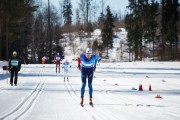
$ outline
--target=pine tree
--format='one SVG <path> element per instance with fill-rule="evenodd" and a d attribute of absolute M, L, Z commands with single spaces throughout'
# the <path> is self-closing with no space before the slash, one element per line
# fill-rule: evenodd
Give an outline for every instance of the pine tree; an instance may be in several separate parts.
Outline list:
<path fill-rule="evenodd" d="M 72 14 L 73 16 L 72 11 L 72 7 L 71 0 L 64 0 L 63 11 L 64 22 L 65 26 L 68 25 L 68 26 L 72 24 Z"/>
<path fill-rule="evenodd" d="M 142 1 L 137 1 L 137 2 L 133 0 L 129 0 L 129 4 L 128 8 L 130 9 L 130 13 L 126 15 L 125 20 L 126 28 L 128 32 L 128 40 L 129 50 L 132 49 L 134 51 L 135 55 L 135 60 L 142 59 L 142 37 L 143 31 L 142 33 L 143 25 L 143 16 L 142 18 L 143 12 L 142 8 L 143 4 Z"/>
<path fill-rule="evenodd" d="M 162 0 L 162 30 L 161 28 L 162 36 L 162 51 L 161 49 L 162 60 L 168 59 L 169 53 L 170 55 L 169 59 L 173 60 L 175 59 L 173 55 L 175 50 L 173 52 L 173 49 L 176 49 L 178 40 L 177 34 L 177 30 L 178 14 L 178 10 L 177 12 L 178 8 L 179 4 L 178 5 L 178 0 Z M 168 45 L 170 48 L 170 50 L 166 49 Z M 169 45 L 167 44 L 170 43 Z"/>
<path fill-rule="evenodd" d="M 133 14 L 127 14 L 125 18 L 125 28 L 126 28 L 128 32 L 127 37 L 127 42 L 128 48 L 129 52 L 128 50 L 129 54 L 129 62 L 130 60 L 130 53 L 134 54 L 133 53 L 133 52 L 135 49 L 135 40 L 134 33 L 136 32 L 133 16 Z"/>
<path fill-rule="evenodd" d="M 145 8 L 144 12 L 145 10 L 144 19 L 144 28 L 143 32 L 144 30 L 143 35 L 144 39 L 146 39 L 146 41 L 144 42 L 151 43 L 153 44 L 153 59 L 154 57 L 154 53 L 155 49 L 154 48 L 155 44 L 157 41 L 157 32 L 156 34 L 158 26 L 156 19 L 158 15 L 158 2 L 154 1 L 156 0 L 151 0 L 151 2 L 150 3 L 146 2 L 145 4 Z"/>
<path fill-rule="evenodd" d="M 76 25 L 80 25 L 80 20 L 81 22 L 80 17 L 80 12 L 78 8 L 76 11 Z"/>
<path fill-rule="evenodd" d="M 7 0 L 1 0 L 0 7 L 0 12 L 1 16 L 0 17 L 0 23 L 4 26 L 0 26 L 1 28 L 1 35 L 3 36 L 1 40 L 2 46 L 1 48 L 0 46 L 0 51 L 2 51 L 3 55 L 0 55 L 0 57 L 4 59 L 8 59 L 10 54 L 11 50 L 17 50 L 20 56 L 21 53 L 22 55 L 23 49 L 24 48 L 28 47 L 27 46 L 23 46 L 23 42 L 25 42 L 25 39 L 23 39 L 23 35 L 24 37 L 25 35 L 24 29 L 25 30 L 27 26 L 25 26 L 26 22 L 28 24 L 31 20 L 32 19 L 27 19 L 27 21 L 25 21 L 26 18 L 36 10 L 37 6 L 33 6 L 33 0 Z M 31 29 L 29 29 L 28 32 L 29 35 Z M 27 34 L 27 31 L 26 32 Z"/>
<path fill-rule="evenodd" d="M 86 23 L 90 22 L 89 21 L 89 14 L 91 2 L 93 0 L 86 0 Z"/>
<path fill-rule="evenodd" d="M 100 29 L 102 30 L 104 21 L 105 21 L 105 16 L 103 12 L 101 12 L 99 17 L 98 20 L 98 24 Z"/>
<path fill-rule="evenodd" d="M 103 44 L 106 48 L 107 52 L 107 58 L 108 56 L 108 49 L 112 49 L 113 47 L 113 32 L 114 24 L 113 26 L 114 19 L 113 14 L 112 16 L 111 10 L 109 6 L 107 6 L 106 13 L 107 11 L 105 19 L 103 26 L 102 33 L 102 38 Z"/>

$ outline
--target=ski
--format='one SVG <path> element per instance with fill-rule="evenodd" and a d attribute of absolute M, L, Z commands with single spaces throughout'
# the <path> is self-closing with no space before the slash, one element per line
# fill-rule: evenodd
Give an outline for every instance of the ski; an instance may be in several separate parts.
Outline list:
<path fill-rule="evenodd" d="M 88 104 L 92 107 L 94 107 L 93 103 Z M 84 107 L 84 104 L 80 104 L 81 107 Z"/>

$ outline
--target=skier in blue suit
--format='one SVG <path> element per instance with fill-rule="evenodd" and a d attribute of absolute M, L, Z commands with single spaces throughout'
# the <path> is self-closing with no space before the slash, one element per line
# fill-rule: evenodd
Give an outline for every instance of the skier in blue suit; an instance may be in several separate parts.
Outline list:
<path fill-rule="evenodd" d="M 91 105 L 93 104 L 92 99 L 93 95 L 92 97 L 93 90 L 92 86 L 93 76 L 96 69 L 96 64 L 98 60 L 98 56 L 94 54 L 92 54 L 92 50 L 91 48 L 87 48 L 86 50 L 86 54 L 80 54 L 78 57 L 78 67 L 81 72 L 82 87 L 81 88 L 81 100 L 80 104 L 82 105 L 84 101 L 84 97 L 86 82 L 86 78 L 88 78 L 89 96 L 89 104 Z"/>

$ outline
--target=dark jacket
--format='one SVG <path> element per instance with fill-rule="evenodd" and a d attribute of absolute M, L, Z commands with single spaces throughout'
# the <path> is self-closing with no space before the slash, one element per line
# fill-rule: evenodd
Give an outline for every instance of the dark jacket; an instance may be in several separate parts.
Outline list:
<path fill-rule="evenodd" d="M 9 67 L 8 67 L 10 72 L 11 69 L 17 69 L 19 72 L 21 68 L 21 62 L 19 58 L 17 57 L 11 57 L 11 59 L 9 61 Z"/>

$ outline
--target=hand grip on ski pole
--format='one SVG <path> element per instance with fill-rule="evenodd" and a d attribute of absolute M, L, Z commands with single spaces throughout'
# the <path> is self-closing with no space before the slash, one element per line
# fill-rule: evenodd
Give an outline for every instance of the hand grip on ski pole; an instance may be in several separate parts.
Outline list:
<path fill-rule="evenodd" d="M 81 71 L 81 66 L 79 65 L 78 64 L 77 69 Z"/>

